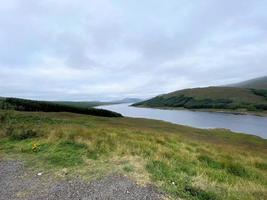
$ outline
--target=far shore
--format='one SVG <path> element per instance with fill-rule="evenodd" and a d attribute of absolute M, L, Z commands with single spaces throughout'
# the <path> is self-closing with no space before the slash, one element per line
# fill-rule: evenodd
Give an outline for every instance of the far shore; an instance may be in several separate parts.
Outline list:
<path fill-rule="evenodd" d="M 237 110 L 219 109 L 189 109 L 182 107 L 157 107 L 141 106 L 135 106 L 131 105 L 131 106 L 136 107 L 145 108 L 149 108 L 165 110 L 187 110 L 197 112 L 195 111 L 203 112 L 207 112 L 222 113 L 238 115 L 251 115 L 263 117 L 267 117 L 267 111 L 253 111 L 241 110 Z"/>

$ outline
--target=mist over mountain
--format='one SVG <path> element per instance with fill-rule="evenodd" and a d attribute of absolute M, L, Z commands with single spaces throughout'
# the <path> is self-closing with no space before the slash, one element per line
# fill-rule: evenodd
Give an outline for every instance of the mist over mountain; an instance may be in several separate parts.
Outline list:
<path fill-rule="evenodd" d="M 265 77 L 261 77 L 253 79 L 252 79 L 238 83 L 229 85 L 229 86 L 236 87 L 246 88 L 263 89 L 267 89 L 267 76 L 263 76 Z"/>

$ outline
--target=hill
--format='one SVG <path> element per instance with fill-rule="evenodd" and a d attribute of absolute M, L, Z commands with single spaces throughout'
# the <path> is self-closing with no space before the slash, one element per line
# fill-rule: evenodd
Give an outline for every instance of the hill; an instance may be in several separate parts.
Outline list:
<path fill-rule="evenodd" d="M 14 98 L 1 98 L 0 101 L 0 109 L 7 110 L 29 111 L 36 112 L 68 112 L 82 114 L 98 116 L 109 117 L 122 117 L 122 115 L 118 113 L 102 109 L 90 108 L 86 106 L 84 105 L 86 104 L 77 104 L 77 105 L 73 103 L 67 104 L 62 104 L 53 102 L 41 101 L 37 101 L 24 99 Z"/>
<path fill-rule="evenodd" d="M 267 110 L 267 90 L 251 89 L 246 88 L 226 87 L 208 87 L 204 88 L 197 88 L 181 90 L 166 94 L 162 95 L 156 97 L 139 103 L 133 104 L 133 106 L 156 107 L 184 108 L 191 109 L 224 109 L 233 110 L 244 109 L 248 111 L 258 111 Z"/>
<path fill-rule="evenodd" d="M 232 87 L 248 88 L 259 89 L 267 89 L 267 76 L 262 77 L 249 80 L 235 84 L 229 85 Z"/>

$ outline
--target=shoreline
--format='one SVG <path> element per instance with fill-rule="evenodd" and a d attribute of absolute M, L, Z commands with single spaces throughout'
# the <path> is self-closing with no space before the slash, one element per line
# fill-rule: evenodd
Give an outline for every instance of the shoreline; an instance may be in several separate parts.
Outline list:
<path fill-rule="evenodd" d="M 129 106 L 140 108 L 148 108 L 164 110 L 184 110 L 196 112 L 204 112 L 217 113 L 221 113 L 237 115 L 251 115 L 261 117 L 267 117 L 267 112 L 263 111 L 265 112 L 246 111 L 236 110 L 216 109 L 189 109 L 181 107 L 158 107 L 140 106 L 135 106 L 131 105 Z"/>

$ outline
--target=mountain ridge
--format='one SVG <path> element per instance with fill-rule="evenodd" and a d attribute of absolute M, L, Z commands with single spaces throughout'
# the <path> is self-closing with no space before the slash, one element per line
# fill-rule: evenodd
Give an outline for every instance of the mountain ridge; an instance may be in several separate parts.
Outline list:
<path fill-rule="evenodd" d="M 237 83 L 228 85 L 231 87 L 247 88 L 260 89 L 267 89 L 267 76 L 262 76 L 264 77 L 260 77 L 244 81 Z"/>
<path fill-rule="evenodd" d="M 165 94 L 163 94 L 147 100 L 133 104 L 133 106 L 151 107 L 160 108 L 175 108 L 198 109 L 209 109 L 234 110 L 257 111 L 267 111 L 267 88 L 264 87 L 265 82 L 267 86 L 267 77 L 261 77 L 261 78 L 249 80 L 247 81 L 235 84 L 236 85 L 240 85 L 240 87 L 233 87 L 232 85 L 224 86 L 214 86 L 198 88 L 193 88 L 180 90 Z M 255 86 L 256 85 L 254 89 L 252 84 L 252 82 Z"/>

